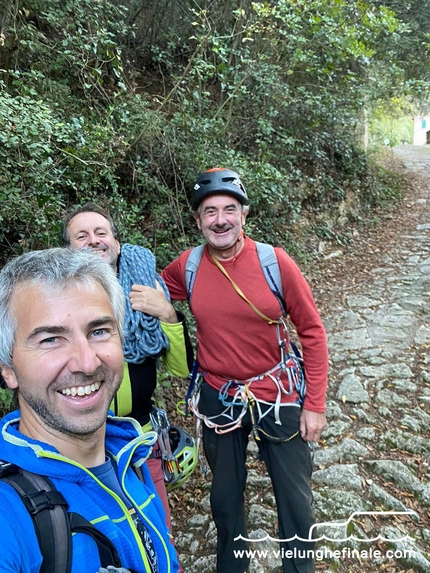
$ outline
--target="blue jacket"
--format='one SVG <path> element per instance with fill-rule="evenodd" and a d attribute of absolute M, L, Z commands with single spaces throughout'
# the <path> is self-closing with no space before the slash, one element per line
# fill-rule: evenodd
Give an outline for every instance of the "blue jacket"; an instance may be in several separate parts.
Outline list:
<path fill-rule="evenodd" d="M 20 413 L 16 410 L 0 420 L 0 459 L 17 465 L 26 470 L 49 477 L 57 489 L 62 493 L 69 505 L 69 510 L 82 515 L 105 534 L 116 546 L 123 566 L 139 573 L 148 573 L 150 569 L 142 543 L 125 505 L 119 497 L 95 478 L 91 471 L 61 454 L 52 446 L 31 439 L 18 432 Z M 106 430 L 106 451 L 116 462 L 119 481 L 123 486 L 123 490 L 147 527 L 155 547 L 159 565 L 159 573 L 176 573 L 178 569 L 176 553 L 171 543 L 161 502 L 157 495 L 146 464 L 142 466 L 145 484 L 141 482 L 130 465 L 140 466 L 150 453 L 150 447 L 155 441 L 155 432 L 142 433 L 139 424 L 130 418 L 117 418 L 109 415 Z M 12 487 L 0 480 L 0 573 L 39 573 L 42 558 L 32 521 L 19 496 Z M 72 573 L 96 573 L 100 566 L 99 554 L 94 540 L 88 535 L 78 533 L 73 535 L 73 550 Z"/>

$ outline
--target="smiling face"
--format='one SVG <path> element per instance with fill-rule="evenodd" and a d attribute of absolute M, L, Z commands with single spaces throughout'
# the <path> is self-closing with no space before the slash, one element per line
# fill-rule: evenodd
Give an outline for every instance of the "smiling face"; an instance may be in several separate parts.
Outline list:
<path fill-rule="evenodd" d="M 216 258 L 228 259 L 238 254 L 243 247 L 243 235 L 242 230 L 246 217 L 246 213 L 242 212 L 242 207 L 240 201 L 229 195 L 222 194 L 210 196 L 203 200 L 199 208 L 199 213 L 195 215 L 197 225 L 209 245 L 210 250 Z"/>
<path fill-rule="evenodd" d="M 73 284 L 64 288 L 47 291 L 40 285 L 22 283 L 12 296 L 12 311 L 17 323 L 11 367 L 4 367 L 2 373 L 9 387 L 17 389 L 21 416 L 20 431 L 36 439 L 44 439 L 48 434 L 59 440 L 65 435 L 86 439 L 104 426 L 109 405 L 120 384 L 123 373 L 123 357 L 120 337 L 107 293 L 101 285 L 88 286 Z"/>
<path fill-rule="evenodd" d="M 120 250 L 120 244 L 114 237 L 108 220 L 98 213 L 92 212 L 81 212 L 71 219 L 67 227 L 71 247 L 75 249 L 91 248 L 95 254 L 98 254 L 117 271 L 117 261 Z"/>

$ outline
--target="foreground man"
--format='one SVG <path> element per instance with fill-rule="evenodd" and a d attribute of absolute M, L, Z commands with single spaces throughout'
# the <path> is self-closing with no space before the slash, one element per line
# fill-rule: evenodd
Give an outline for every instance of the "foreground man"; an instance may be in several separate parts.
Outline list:
<path fill-rule="evenodd" d="M 244 235 L 243 228 L 248 211 L 248 196 L 238 174 L 229 170 L 216 168 L 199 175 L 191 198 L 195 220 L 207 243 L 196 258 L 194 250 L 185 252 L 161 273 L 174 300 L 189 300 L 197 325 L 198 351 L 197 356 L 202 382 L 200 393 L 193 398 L 192 409 L 203 422 L 203 445 L 213 476 L 210 501 L 217 532 L 217 573 L 244 573 L 249 567 L 249 557 L 245 554 L 247 531 L 244 509 L 244 494 L 246 482 L 246 451 L 249 434 L 253 432 L 273 485 L 277 506 L 279 525 L 278 537 L 282 539 L 283 573 L 308 573 L 314 570 L 313 561 L 306 551 L 313 548 L 313 542 L 295 540 L 295 536 L 306 539 L 314 522 L 310 484 L 312 466 L 308 442 L 317 442 L 325 425 L 325 398 L 328 370 L 328 357 L 325 331 L 308 285 L 297 266 L 283 250 L 263 245 L 265 252 L 272 252 L 272 262 L 266 267 L 254 241 Z M 305 398 L 300 364 L 295 355 L 288 355 L 289 338 L 285 321 L 287 313 L 295 326 L 302 346 L 307 387 Z M 275 275 L 280 274 L 282 285 L 276 285 Z"/>
<path fill-rule="evenodd" d="M 102 259 L 86 253 L 64 249 L 51 249 L 26 254 L 9 262 L 0 273 L 0 369 L 7 384 L 14 392 L 20 408 L 3 418 L 0 427 L 0 458 L 32 473 L 49 477 L 55 488 L 64 496 L 69 511 L 81 515 L 114 544 L 124 571 L 144 573 L 176 572 L 178 568 L 174 547 L 170 543 L 162 505 L 156 493 L 145 462 L 155 438 L 153 433 L 143 434 L 138 423 L 107 416 L 108 407 L 120 384 L 123 374 L 122 344 L 124 313 L 124 295 L 113 271 Z M 0 529 L 3 539 L 0 572 L 36 573 L 42 570 L 42 555 L 31 517 L 18 495 L 10 485 L 0 480 Z M 78 532 L 72 539 L 72 572 L 95 573 L 101 566 L 101 559 L 94 536 Z M 139 479 L 133 468 L 141 468 L 145 483 Z"/>

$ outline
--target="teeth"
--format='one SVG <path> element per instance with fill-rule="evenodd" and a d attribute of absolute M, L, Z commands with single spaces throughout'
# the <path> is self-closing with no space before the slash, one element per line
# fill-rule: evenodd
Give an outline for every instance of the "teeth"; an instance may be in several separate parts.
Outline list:
<path fill-rule="evenodd" d="M 81 386 L 62 389 L 61 393 L 68 396 L 70 395 L 73 397 L 77 395 L 80 396 L 89 395 L 92 393 L 97 391 L 100 387 L 100 382 L 96 382 L 85 386 Z"/>

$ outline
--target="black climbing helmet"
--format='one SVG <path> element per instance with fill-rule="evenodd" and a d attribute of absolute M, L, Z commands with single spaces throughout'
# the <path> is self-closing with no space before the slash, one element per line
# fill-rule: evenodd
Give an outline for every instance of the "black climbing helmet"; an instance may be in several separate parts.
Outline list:
<path fill-rule="evenodd" d="M 244 205 L 249 205 L 247 193 L 243 184 L 240 179 L 239 175 L 234 171 L 224 168 L 213 168 L 202 173 L 198 177 L 192 193 L 191 204 L 193 211 L 196 211 L 201 202 L 208 196 L 218 193 L 222 193 L 234 196 L 237 199 Z"/>

